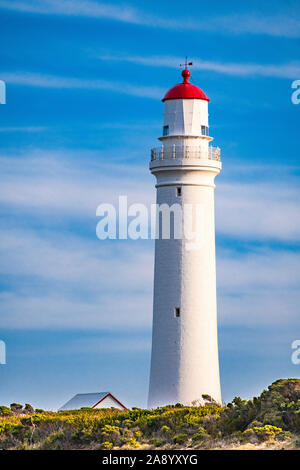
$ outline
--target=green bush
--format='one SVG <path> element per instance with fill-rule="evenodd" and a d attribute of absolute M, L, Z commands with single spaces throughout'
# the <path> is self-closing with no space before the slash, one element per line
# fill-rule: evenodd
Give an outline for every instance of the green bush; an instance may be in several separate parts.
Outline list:
<path fill-rule="evenodd" d="M 247 439 L 251 439 L 252 437 L 256 437 L 261 441 L 267 441 L 265 440 L 271 439 L 281 434 L 282 435 L 283 430 L 280 428 L 270 425 L 264 425 L 266 426 L 259 427 L 255 427 L 248 429 L 247 430 L 243 432 L 243 436 Z"/>
<path fill-rule="evenodd" d="M 186 433 L 181 433 L 179 434 L 174 436 L 173 438 L 173 442 L 176 444 L 182 444 L 187 440 L 188 436 Z"/>
<path fill-rule="evenodd" d="M 194 435 L 193 433 L 192 440 L 195 441 L 201 441 L 208 435 L 206 431 L 203 427 L 200 427 L 196 433 Z"/>
<path fill-rule="evenodd" d="M 250 442 L 258 442 L 257 435 L 253 429 L 251 428 L 248 429 L 244 431 L 244 432 L 240 434 L 240 439 L 241 441 Z M 237 434 L 236 432 L 235 434 Z"/>
<path fill-rule="evenodd" d="M 0 406 L 0 416 L 11 416 L 12 414 L 12 410 L 9 408 L 5 406 Z"/>
<path fill-rule="evenodd" d="M 283 431 L 281 432 L 276 434 L 276 439 L 280 441 L 284 441 L 292 439 L 292 434 L 288 431 Z"/>
<path fill-rule="evenodd" d="M 113 448 L 113 443 L 106 441 L 102 443 L 102 448 L 106 450 L 109 450 Z"/>
<path fill-rule="evenodd" d="M 134 438 L 129 438 L 131 439 L 123 440 L 123 445 L 126 446 L 132 447 L 134 448 L 138 448 L 140 447 L 140 443 Z"/>
<path fill-rule="evenodd" d="M 20 414 L 22 412 L 23 408 L 24 407 L 20 404 L 16 403 L 12 403 L 10 406 L 10 408 L 13 414 Z"/>
<path fill-rule="evenodd" d="M 24 412 L 29 414 L 34 413 L 34 409 L 30 404 L 25 404 L 24 411 Z"/>
<path fill-rule="evenodd" d="M 160 447 L 166 443 L 163 441 L 158 440 L 157 438 L 154 438 L 150 440 L 151 443 L 154 448 Z"/>
<path fill-rule="evenodd" d="M 48 435 L 48 436 L 41 445 L 41 449 L 44 450 L 59 450 L 63 449 L 63 442 L 64 436 L 63 432 L 54 432 Z"/>
<path fill-rule="evenodd" d="M 169 426 L 163 425 L 160 430 L 161 433 L 164 434 L 170 434 L 171 432 L 171 430 Z"/>

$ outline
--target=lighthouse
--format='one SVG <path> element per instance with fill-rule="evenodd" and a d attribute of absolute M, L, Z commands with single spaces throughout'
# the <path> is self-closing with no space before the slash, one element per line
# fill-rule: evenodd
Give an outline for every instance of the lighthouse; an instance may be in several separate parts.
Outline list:
<path fill-rule="evenodd" d="M 221 172 L 220 149 L 212 146 L 208 120 L 208 98 L 201 89 L 190 83 L 190 72 L 186 64 L 182 73 L 183 81 L 170 89 L 163 98 L 164 110 L 162 133 L 160 147 L 151 150 L 150 172 L 156 177 L 156 198 L 157 208 L 167 205 L 170 209 L 174 205 L 182 207 L 182 218 L 185 206 L 201 209 L 201 242 L 190 247 L 183 230 L 181 237 L 163 237 L 160 232 L 155 241 L 153 320 L 151 363 L 148 408 L 178 403 L 190 405 L 203 403 L 203 395 L 208 395 L 217 402 L 221 403 L 218 350 L 216 284 L 214 200 L 215 177 Z"/>

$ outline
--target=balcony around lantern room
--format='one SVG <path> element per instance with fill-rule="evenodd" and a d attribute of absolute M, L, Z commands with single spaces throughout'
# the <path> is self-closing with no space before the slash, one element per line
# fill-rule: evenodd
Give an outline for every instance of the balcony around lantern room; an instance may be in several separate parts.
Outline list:
<path fill-rule="evenodd" d="M 220 163 L 220 148 L 218 147 L 208 146 L 207 150 L 202 147 L 190 146 L 176 146 L 175 144 L 171 146 L 167 146 L 161 145 L 160 147 L 152 148 L 151 151 L 151 162 L 157 161 L 168 160 L 174 161 L 178 160 L 182 161 L 187 160 L 195 160 L 199 159 L 204 160 L 212 160 Z"/>

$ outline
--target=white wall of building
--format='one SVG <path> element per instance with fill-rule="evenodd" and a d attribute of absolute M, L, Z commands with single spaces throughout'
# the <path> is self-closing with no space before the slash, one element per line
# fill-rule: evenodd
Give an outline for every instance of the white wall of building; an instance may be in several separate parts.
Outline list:
<path fill-rule="evenodd" d="M 108 396 L 103 400 L 95 407 L 94 407 L 95 409 L 102 408 L 109 408 L 113 407 L 122 410 L 124 410 L 124 408 L 119 405 L 112 397 Z"/>

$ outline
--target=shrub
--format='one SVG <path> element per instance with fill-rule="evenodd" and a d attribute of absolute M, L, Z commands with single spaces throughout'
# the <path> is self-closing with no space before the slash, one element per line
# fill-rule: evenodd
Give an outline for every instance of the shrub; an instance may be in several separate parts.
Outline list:
<path fill-rule="evenodd" d="M 280 441 L 290 440 L 292 438 L 292 434 L 288 431 L 283 431 L 277 434 L 276 435 L 276 439 Z"/>
<path fill-rule="evenodd" d="M 101 428 L 101 434 L 102 438 L 106 441 L 111 442 L 114 444 L 116 444 L 119 442 L 120 438 L 120 431 L 119 427 L 112 425 L 108 425 L 108 424 Z"/>
<path fill-rule="evenodd" d="M 124 438 L 123 443 L 123 445 L 131 447 L 136 448 L 140 447 L 140 443 L 134 438 L 132 438 L 125 440 Z"/>
<path fill-rule="evenodd" d="M 173 442 L 176 444 L 182 444 L 187 440 L 188 436 L 186 433 L 181 433 L 179 434 L 174 436 L 173 438 Z"/>
<path fill-rule="evenodd" d="M 32 418 L 30 417 L 26 418 L 21 418 L 20 423 L 21 421 L 22 425 L 27 426 L 32 426 L 33 424 Z"/>
<path fill-rule="evenodd" d="M 24 411 L 29 414 L 34 413 L 34 408 L 29 404 L 25 404 Z"/>
<path fill-rule="evenodd" d="M 63 432 L 55 432 L 50 434 L 49 434 L 42 444 L 41 445 L 41 449 L 44 450 L 58 450 L 63 449 L 63 446 L 62 441 L 64 437 L 64 436 Z"/>
<path fill-rule="evenodd" d="M 161 441 L 155 438 L 152 438 L 154 439 L 150 439 L 152 440 L 150 441 L 152 445 L 156 448 L 156 447 L 160 447 L 166 443 L 163 441 Z"/>
<path fill-rule="evenodd" d="M 206 401 L 208 404 L 212 404 L 214 405 L 218 404 L 216 402 L 210 395 L 206 394 L 202 394 L 202 397 L 205 403 Z"/>
<path fill-rule="evenodd" d="M 102 448 L 106 450 L 109 450 L 113 448 L 113 443 L 106 441 L 102 443 Z"/>
<path fill-rule="evenodd" d="M 12 410 L 9 408 L 5 406 L 0 406 L 0 416 L 11 416 L 12 414 Z"/>
<path fill-rule="evenodd" d="M 280 434 L 284 431 L 280 428 L 270 425 L 264 425 L 266 426 L 259 427 L 255 427 L 248 429 L 247 430 L 243 432 L 243 436 L 247 439 L 250 439 L 257 436 L 258 440 L 263 441 L 273 438 Z"/>
<path fill-rule="evenodd" d="M 256 434 L 260 439 L 264 440 L 275 437 L 277 434 L 282 433 L 282 429 L 275 426 L 270 425 L 266 425 L 262 427 L 254 427 L 253 429 Z"/>
<path fill-rule="evenodd" d="M 255 432 L 252 428 L 250 428 L 241 433 L 241 437 L 240 435 L 242 441 L 251 442 L 257 442 L 257 436 Z M 237 434 L 236 432 L 235 434 Z"/>
<path fill-rule="evenodd" d="M 160 430 L 161 433 L 164 434 L 170 434 L 171 430 L 169 426 L 163 425 Z"/>
<path fill-rule="evenodd" d="M 197 432 L 192 436 L 192 440 L 195 441 L 201 441 L 208 435 L 206 431 L 203 427 L 200 427 Z"/>
<path fill-rule="evenodd" d="M 126 428 L 123 430 L 123 436 L 129 438 L 133 437 L 133 432 L 130 430 Z"/>
<path fill-rule="evenodd" d="M 134 425 L 134 421 L 130 419 L 126 419 L 123 421 L 123 425 L 126 427 L 130 427 Z"/>
<path fill-rule="evenodd" d="M 263 425 L 263 423 L 257 420 L 253 420 L 248 427 L 249 429 L 255 427 L 262 427 Z"/>
<path fill-rule="evenodd" d="M 11 410 L 13 414 L 21 414 L 23 409 L 23 406 L 20 404 L 16 403 L 12 403 L 10 406 Z"/>

